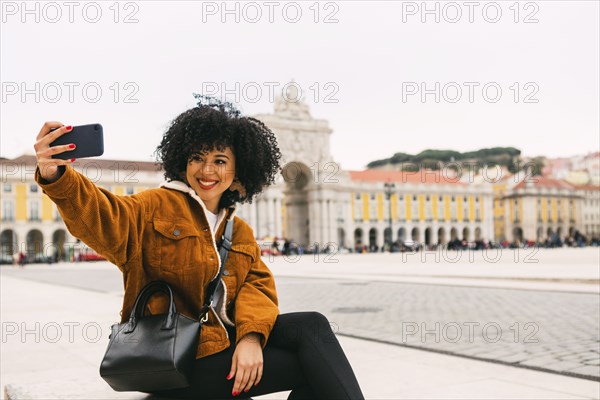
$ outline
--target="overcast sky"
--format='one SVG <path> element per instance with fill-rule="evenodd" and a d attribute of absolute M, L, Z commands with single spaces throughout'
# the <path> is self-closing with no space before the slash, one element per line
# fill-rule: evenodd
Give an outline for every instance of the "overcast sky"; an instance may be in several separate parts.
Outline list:
<path fill-rule="evenodd" d="M 426 2 L 431 14 L 424 13 L 422 2 L 279 2 L 228 2 L 229 14 L 225 14 L 221 2 L 157 1 L 120 3 L 108 2 L 79 2 L 71 9 L 63 3 L 29 2 L 27 13 L 20 2 L 2 1 L 1 56 L 2 106 L 0 156 L 12 158 L 33 151 L 34 138 L 45 120 L 58 120 L 66 124 L 102 123 L 105 130 L 105 159 L 150 160 L 166 126 L 174 117 L 195 104 L 192 92 L 207 92 L 215 84 L 232 92 L 227 98 L 236 101 L 245 114 L 271 113 L 270 86 L 276 94 L 293 78 L 298 83 L 314 117 L 328 120 L 332 129 L 331 152 L 344 169 L 363 169 L 368 162 L 400 152 L 415 153 L 430 148 L 468 151 L 484 147 L 515 146 L 526 155 L 568 156 L 599 150 L 599 1 L 588 1 L 482 2 L 473 3 Z"/>

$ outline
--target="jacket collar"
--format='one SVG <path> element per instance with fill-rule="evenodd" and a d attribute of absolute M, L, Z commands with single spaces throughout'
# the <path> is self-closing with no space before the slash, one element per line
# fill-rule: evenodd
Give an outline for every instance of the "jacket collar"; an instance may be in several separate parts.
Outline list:
<path fill-rule="evenodd" d="M 194 189 L 182 181 L 177 180 L 165 181 L 158 186 L 179 191 L 188 194 L 199 203 L 206 217 L 208 211 L 204 203 L 194 190 Z M 238 210 L 235 204 L 225 209 L 221 209 L 217 217 L 217 229 L 218 231 L 223 219 L 232 220 Z M 211 232 L 214 227 L 210 226 Z M 213 238 L 215 233 L 213 232 Z"/>

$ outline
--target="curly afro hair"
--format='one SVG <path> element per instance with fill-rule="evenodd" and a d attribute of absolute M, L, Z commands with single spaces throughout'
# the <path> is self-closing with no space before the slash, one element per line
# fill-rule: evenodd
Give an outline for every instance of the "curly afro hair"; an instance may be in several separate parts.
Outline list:
<path fill-rule="evenodd" d="M 222 102 L 214 98 L 198 94 L 193 95 L 199 101 L 197 106 L 186 111 L 175 118 L 163 136 L 161 143 L 156 149 L 157 160 L 164 170 L 164 177 L 168 180 L 185 180 L 185 173 L 188 161 L 195 154 L 202 154 L 214 150 L 222 151 L 229 146 L 236 158 L 235 177 L 243 187 L 242 193 L 238 190 L 226 190 L 219 201 L 219 209 L 228 207 L 236 203 L 252 203 L 253 197 L 275 181 L 276 175 L 281 172 L 280 160 L 281 155 L 274 133 L 260 121 L 254 118 L 242 116 L 238 110 L 229 102 Z"/>

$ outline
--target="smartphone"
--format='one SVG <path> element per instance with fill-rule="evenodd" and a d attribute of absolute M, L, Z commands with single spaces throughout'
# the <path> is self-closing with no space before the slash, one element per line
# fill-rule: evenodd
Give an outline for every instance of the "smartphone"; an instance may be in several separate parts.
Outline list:
<path fill-rule="evenodd" d="M 75 149 L 61 153 L 52 155 L 52 158 L 64 159 L 93 157 L 102 155 L 104 151 L 103 140 L 103 128 L 101 124 L 95 123 L 97 124 L 90 124 L 77 126 L 73 126 L 72 130 L 64 134 L 50 144 L 50 148 L 59 145 L 67 145 L 73 143 L 77 146 Z"/>

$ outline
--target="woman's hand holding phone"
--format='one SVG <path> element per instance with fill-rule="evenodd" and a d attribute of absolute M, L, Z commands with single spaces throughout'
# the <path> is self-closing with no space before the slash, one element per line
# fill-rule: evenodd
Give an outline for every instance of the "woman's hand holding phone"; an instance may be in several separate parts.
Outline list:
<path fill-rule="evenodd" d="M 37 136 L 34 148 L 36 153 L 37 163 L 40 171 L 41 177 L 50 182 L 57 180 L 59 178 L 58 167 L 62 165 L 68 165 L 75 161 L 75 157 L 65 160 L 56 158 L 52 158 L 53 155 L 63 153 L 74 150 L 76 146 L 75 144 L 69 144 L 50 147 L 50 144 L 60 137 L 68 133 L 72 130 L 72 126 L 65 126 L 61 123 L 56 121 L 51 121 L 45 123 Z"/>

